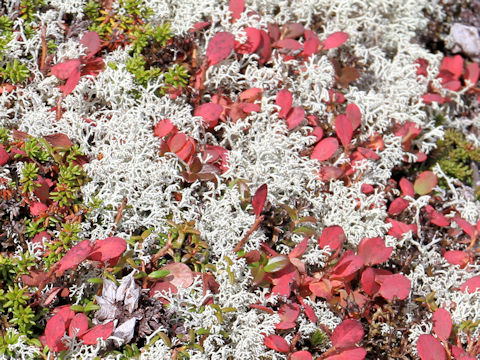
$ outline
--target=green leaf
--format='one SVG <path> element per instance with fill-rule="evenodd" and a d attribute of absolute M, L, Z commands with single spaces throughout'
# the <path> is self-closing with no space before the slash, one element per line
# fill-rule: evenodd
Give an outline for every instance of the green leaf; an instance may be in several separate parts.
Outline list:
<path fill-rule="evenodd" d="M 99 278 L 89 278 L 87 281 L 87 282 L 97 284 L 103 284 L 103 279 Z"/>
<path fill-rule="evenodd" d="M 80 305 L 71 305 L 70 308 L 70 310 L 77 312 L 85 312 L 85 307 L 84 307 Z"/>
<path fill-rule="evenodd" d="M 170 272 L 170 271 L 166 269 L 161 269 L 163 270 L 158 270 L 151 273 L 147 276 L 151 279 L 156 279 L 164 277 L 171 273 Z"/>
<path fill-rule="evenodd" d="M 305 226 L 301 226 L 296 228 L 293 230 L 293 233 L 299 234 L 307 236 L 311 236 L 316 234 L 316 232 L 315 230 Z"/>
<path fill-rule="evenodd" d="M 279 255 L 268 259 L 268 261 L 264 268 L 264 271 L 268 273 L 279 271 L 285 268 L 290 262 L 289 258 L 285 255 Z"/>

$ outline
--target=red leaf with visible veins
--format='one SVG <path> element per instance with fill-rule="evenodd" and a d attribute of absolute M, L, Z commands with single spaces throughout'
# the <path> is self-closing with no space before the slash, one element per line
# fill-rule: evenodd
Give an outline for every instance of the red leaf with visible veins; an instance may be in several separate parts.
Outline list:
<path fill-rule="evenodd" d="M 92 250 L 88 257 L 88 258 L 92 260 L 104 262 L 118 257 L 126 250 L 127 244 L 125 240 L 119 237 L 110 237 L 103 240 L 96 240 Z"/>
<path fill-rule="evenodd" d="M 87 48 L 87 58 L 91 58 L 92 57 L 100 50 L 101 46 L 101 40 L 97 32 L 93 31 L 88 31 L 90 32 L 85 33 L 80 41 L 80 44 Z"/>
<path fill-rule="evenodd" d="M 79 313 L 75 315 L 75 316 L 72 320 L 69 327 L 69 337 L 73 337 L 74 333 L 74 329 L 77 329 L 76 336 L 79 337 L 83 335 L 88 329 L 89 324 L 88 319 L 88 317 L 83 313 Z"/>
<path fill-rule="evenodd" d="M 58 277 L 62 275 L 64 271 L 78 265 L 87 258 L 90 253 L 91 249 L 91 242 L 88 240 L 84 240 L 79 243 L 69 250 L 57 264 L 57 267 L 55 271 L 57 276 Z"/>
<path fill-rule="evenodd" d="M 60 340 L 63 336 L 65 334 L 66 326 L 65 322 L 62 316 L 58 314 L 56 314 L 49 319 L 46 324 L 45 330 L 46 344 L 54 351 L 61 351 L 67 348 Z"/>
<path fill-rule="evenodd" d="M 239 54 L 252 54 L 257 50 L 260 45 L 262 37 L 259 29 L 250 27 L 244 28 L 247 38 L 246 42 L 242 44 L 238 42 L 235 42 L 235 51 Z"/>
<path fill-rule="evenodd" d="M 283 89 L 278 92 L 278 93 L 276 97 L 275 104 L 279 106 L 280 106 L 281 110 L 279 111 L 278 116 L 281 118 L 285 118 L 289 112 L 292 106 L 293 100 L 292 94 L 287 89 Z"/>
<path fill-rule="evenodd" d="M 473 293 L 480 289 L 480 275 L 477 275 L 464 282 L 460 287 L 460 290 L 463 292 L 467 291 L 469 293 Z M 468 291 L 467 289 L 468 287 Z"/>
<path fill-rule="evenodd" d="M 339 143 L 337 139 L 333 137 L 329 137 L 320 141 L 315 147 L 311 155 L 311 159 L 315 159 L 321 161 L 325 161 L 329 159 L 334 155 L 338 148 Z"/>
<path fill-rule="evenodd" d="M 400 300 L 407 298 L 410 292 L 411 286 L 410 280 L 401 274 L 392 274 L 394 275 L 380 276 L 382 275 L 377 276 L 376 280 L 382 281 L 379 291 L 381 296 L 388 300 L 393 300 L 395 296 Z"/>
<path fill-rule="evenodd" d="M 340 140 L 343 146 L 346 147 L 350 142 L 352 138 L 353 134 L 352 124 L 346 115 L 341 114 L 336 117 L 335 124 L 335 129 L 337 136 Z"/>
<path fill-rule="evenodd" d="M 330 49 L 336 48 L 344 44 L 348 39 L 348 34 L 344 32 L 336 32 L 327 37 L 327 38 L 323 43 L 323 49 L 327 50 Z"/>
<path fill-rule="evenodd" d="M 361 119 L 362 115 L 360 110 L 356 104 L 353 103 L 346 106 L 346 115 L 349 120 L 350 120 L 352 127 L 353 131 L 354 131 L 359 127 L 361 123 Z"/>
<path fill-rule="evenodd" d="M 318 240 L 319 241 L 319 245 L 322 249 L 328 245 L 332 252 L 342 247 L 346 239 L 343 229 L 339 226 L 331 226 L 324 229 L 321 234 Z"/>
<path fill-rule="evenodd" d="M 354 254 L 350 251 L 346 251 L 340 258 L 338 263 L 332 270 L 331 279 L 339 279 L 343 280 L 348 281 L 348 279 L 355 275 L 355 274 L 364 264 L 362 257 Z"/>
<path fill-rule="evenodd" d="M 288 131 L 293 129 L 301 123 L 305 117 L 305 112 L 303 107 L 299 106 L 294 108 L 293 108 L 291 112 L 288 115 L 286 119 Z"/>
<path fill-rule="evenodd" d="M 229 9 L 232 14 L 232 23 L 234 22 L 241 17 L 241 13 L 245 10 L 245 5 L 244 0 L 229 0 Z"/>
<path fill-rule="evenodd" d="M 450 315 L 448 311 L 443 308 L 440 308 L 434 312 L 432 320 L 433 320 L 433 330 L 435 334 L 444 340 L 446 340 L 449 338 L 452 328 L 452 320 Z"/>
<path fill-rule="evenodd" d="M 100 324 L 95 326 L 89 330 L 80 337 L 86 345 L 92 345 L 97 344 L 97 339 L 99 338 L 103 338 L 104 340 L 109 337 L 112 333 L 114 329 L 114 325 L 113 321 L 112 321 L 105 324 Z"/>
<path fill-rule="evenodd" d="M 187 288 L 193 284 L 194 277 L 191 269 L 186 264 L 177 262 L 179 263 L 170 263 L 162 267 L 160 270 L 168 270 L 170 273 L 161 280 L 169 281 L 173 285 L 178 288 L 179 287 Z"/>
<path fill-rule="evenodd" d="M 354 347 L 356 348 L 346 349 L 344 350 L 338 354 L 329 357 L 324 360 L 363 360 L 365 357 L 367 353 L 365 349 L 360 347 Z"/>
<path fill-rule="evenodd" d="M 257 190 L 254 195 L 252 199 L 252 204 L 254 211 L 255 216 L 258 218 L 260 215 L 264 207 L 267 196 L 268 189 L 267 184 L 262 184 Z"/>
<path fill-rule="evenodd" d="M 332 345 L 339 349 L 353 346 L 357 343 L 363 339 L 364 333 L 363 327 L 359 321 L 352 319 L 345 320 L 335 328 L 332 334 L 331 339 Z"/>
<path fill-rule="evenodd" d="M 207 129 L 211 129 L 215 127 L 218 123 L 219 118 L 223 111 L 223 106 L 219 104 L 211 103 L 206 103 L 197 107 L 194 111 L 194 116 L 201 116 L 203 120 L 207 126 Z"/>
<path fill-rule="evenodd" d="M 310 352 L 305 350 L 303 351 L 297 351 L 291 354 L 290 360 L 313 360 L 313 358 Z"/>
<path fill-rule="evenodd" d="M 280 336 L 276 335 L 269 335 L 264 338 L 264 345 L 269 348 L 280 352 L 287 353 L 290 351 L 290 347 L 284 338 Z"/>
<path fill-rule="evenodd" d="M 209 43 L 207 48 L 206 55 L 210 65 L 215 65 L 228 57 L 234 48 L 234 37 L 231 33 L 227 32 L 217 32 L 212 38 Z"/>
<path fill-rule="evenodd" d="M 365 265 L 371 266 L 382 263 L 388 260 L 393 250 L 393 247 L 386 247 L 384 240 L 379 237 L 373 238 L 363 238 L 359 244 L 357 248 L 358 255 L 363 258 Z"/>
<path fill-rule="evenodd" d="M 446 360 L 446 355 L 445 350 L 440 341 L 431 335 L 427 334 L 423 334 L 419 336 L 417 343 L 417 351 L 419 356 L 421 360 Z"/>

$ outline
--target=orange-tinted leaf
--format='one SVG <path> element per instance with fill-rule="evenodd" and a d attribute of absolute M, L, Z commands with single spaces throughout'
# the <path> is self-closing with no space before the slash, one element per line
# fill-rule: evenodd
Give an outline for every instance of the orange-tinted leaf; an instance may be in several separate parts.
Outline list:
<path fill-rule="evenodd" d="M 447 261 L 449 263 L 453 265 L 458 265 L 462 268 L 464 268 L 468 263 L 470 258 L 468 254 L 463 251 L 457 250 L 449 250 L 451 251 L 446 251 L 443 256 Z"/>
<path fill-rule="evenodd" d="M 231 20 L 232 24 L 236 20 L 240 18 L 242 13 L 245 9 L 245 5 L 244 0 L 229 0 L 229 9 L 232 14 L 232 18 Z"/>
<path fill-rule="evenodd" d="M 194 276 L 192 270 L 186 264 L 182 263 L 171 263 L 162 267 L 161 270 L 168 270 L 170 273 L 162 279 L 168 281 L 173 285 L 178 288 L 179 287 L 187 288 L 192 285 Z"/>
<path fill-rule="evenodd" d="M 89 58 L 95 55 L 100 49 L 101 45 L 101 41 L 99 35 L 94 31 L 90 31 L 86 33 L 85 33 L 80 41 L 80 44 L 87 48 L 87 57 Z"/>
<path fill-rule="evenodd" d="M 313 358 L 310 352 L 308 351 L 302 350 L 304 351 L 297 351 L 291 354 L 290 360 L 313 360 Z"/>
<path fill-rule="evenodd" d="M 419 356 L 421 360 L 446 360 L 446 353 L 444 348 L 440 341 L 431 335 L 427 334 L 423 334 L 418 337 L 417 343 L 417 351 Z"/>
<path fill-rule="evenodd" d="M 435 311 L 432 318 L 433 324 L 433 330 L 437 336 L 438 336 L 442 339 L 446 340 L 449 338 L 452 328 L 452 320 L 450 315 L 448 311 L 443 308 L 439 308 L 439 309 Z"/>
<path fill-rule="evenodd" d="M 362 115 L 360 110 L 356 104 L 352 103 L 346 106 L 346 114 L 347 118 L 351 121 L 353 131 L 354 131 L 359 127 L 361 123 L 361 119 Z"/>
<path fill-rule="evenodd" d="M 105 324 L 100 324 L 95 326 L 89 330 L 80 337 L 86 345 L 92 345 L 97 344 L 97 340 L 98 338 L 107 339 L 112 333 L 114 329 L 114 325 L 113 321 L 111 321 Z"/>
<path fill-rule="evenodd" d="M 388 214 L 391 216 L 399 215 L 402 212 L 408 207 L 409 203 L 410 202 L 400 197 L 399 197 L 395 199 L 394 199 L 390 205 L 388 209 Z"/>
<path fill-rule="evenodd" d="M 235 42 L 235 51 L 239 54 L 252 54 L 257 50 L 260 45 L 262 37 L 259 29 L 250 27 L 246 27 L 244 30 L 246 34 L 247 38 L 246 42 L 242 44 L 238 42 Z"/>
<path fill-rule="evenodd" d="M 288 329 L 292 328 L 296 326 L 295 322 L 298 317 L 300 313 L 300 308 L 298 304 L 294 303 L 290 304 L 284 304 L 278 309 L 278 314 L 281 320 L 280 324 L 276 324 L 276 329 Z"/>
<path fill-rule="evenodd" d="M 357 252 L 359 256 L 363 258 L 365 265 L 371 266 L 382 263 L 388 260 L 393 250 L 393 247 L 386 247 L 384 240 L 379 237 L 373 238 L 363 238 L 359 244 L 357 248 Z"/>
<path fill-rule="evenodd" d="M 331 339 L 332 345 L 339 349 L 353 346 L 360 341 L 361 341 L 364 335 L 364 331 L 362 326 L 360 322 L 354 319 L 345 320 L 335 328 L 332 334 Z"/>
<path fill-rule="evenodd" d="M 234 37 L 231 33 L 227 32 L 217 32 L 212 38 L 209 43 L 206 51 L 206 55 L 210 65 L 215 65 L 229 56 L 232 51 L 234 47 Z"/>
<path fill-rule="evenodd" d="M 383 276 L 378 276 L 377 279 L 382 277 L 382 282 L 380 287 L 379 292 L 381 296 L 388 300 L 393 300 L 395 296 L 400 300 L 407 298 L 410 292 L 411 286 L 410 280 L 401 274 L 395 274 L 391 275 Z"/>
<path fill-rule="evenodd" d="M 290 351 L 290 347 L 284 338 L 280 336 L 276 335 L 272 335 L 266 336 L 264 339 L 264 345 L 269 348 L 280 352 L 287 353 Z"/>
<path fill-rule="evenodd" d="M 259 88 L 254 87 L 246 90 L 239 94 L 239 100 L 246 102 L 252 102 L 261 98 L 263 91 L 263 90 Z"/>
<path fill-rule="evenodd" d="M 75 316 L 72 320 L 69 327 L 69 336 L 73 338 L 74 332 L 75 331 L 76 331 L 76 336 L 79 337 L 83 335 L 88 329 L 89 324 L 88 317 L 83 313 L 79 313 L 75 315 Z"/>
<path fill-rule="evenodd" d="M 332 288 L 329 281 L 324 279 L 324 280 L 318 282 L 314 282 L 309 284 L 309 289 L 315 296 L 323 298 L 329 301 L 332 297 Z"/>
<path fill-rule="evenodd" d="M 257 190 L 254 195 L 252 199 L 252 204 L 254 211 L 255 217 L 259 217 L 263 209 L 267 197 L 268 189 L 267 184 L 262 184 Z"/>
<path fill-rule="evenodd" d="M 476 292 L 479 288 L 480 290 L 480 275 L 478 275 L 471 278 L 466 281 L 460 286 L 460 290 L 463 292 L 467 291 L 469 294 Z"/>
<path fill-rule="evenodd" d="M 360 347 L 354 347 L 356 348 L 346 349 L 339 353 L 335 355 L 327 357 L 325 360 L 363 360 L 365 357 L 367 353 L 365 349 Z"/>
<path fill-rule="evenodd" d="M 349 86 L 351 82 L 355 81 L 356 80 L 361 76 L 360 72 L 357 68 L 353 67 L 346 67 L 341 69 L 341 74 L 337 79 L 337 83 L 343 88 L 345 88 Z"/>
<path fill-rule="evenodd" d="M 335 129 L 337 136 L 340 140 L 343 146 L 345 147 L 349 144 L 351 140 L 353 135 L 353 131 L 352 124 L 346 115 L 341 114 L 336 117 L 335 124 Z"/>
<path fill-rule="evenodd" d="M 334 155 L 338 148 L 339 143 L 337 139 L 333 137 L 329 137 L 320 141 L 315 147 L 311 155 L 311 159 L 315 159 L 321 161 L 325 161 L 329 159 Z"/>
<path fill-rule="evenodd" d="M 291 112 L 288 115 L 286 119 L 288 131 L 293 129 L 301 123 L 305 117 L 305 112 L 303 107 L 299 106 L 294 108 L 293 108 Z"/>
<path fill-rule="evenodd" d="M 218 123 L 219 118 L 223 111 L 223 106 L 219 104 L 211 103 L 206 103 L 197 107 L 194 111 L 194 116 L 201 116 L 207 126 L 207 129 L 211 129 L 215 127 Z"/>
<path fill-rule="evenodd" d="M 344 32 L 335 32 L 327 37 L 323 43 L 323 48 L 327 50 L 329 49 L 336 48 L 344 44 L 348 39 L 348 34 Z"/>
<path fill-rule="evenodd" d="M 110 237 L 103 240 L 96 240 L 94 245 L 88 258 L 92 260 L 104 262 L 118 257 L 126 250 L 127 244 L 125 240 L 119 237 Z"/>
<path fill-rule="evenodd" d="M 346 239 L 343 229 L 339 226 L 331 226 L 324 229 L 321 234 L 318 240 L 320 248 L 324 248 L 328 245 L 332 252 L 342 247 Z"/>
<path fill-rule="evenodd" d="M 291 92 L 286 89 L 281 89 L 278 93 L 276 97 L 275 104 L 279 106 L 280 106 L 281 110 L 279 111 L 278 116 L 281 118 L 285 118 L 289 112 L 292 106 L 293 100 L 293 98 Z"/>
<path fill-rule="evenodd" d="M 79 264 L 89 256 L 91 249 L 91 242 L 88 240 L 84 240 L 79 243 L 70 249 L 57 264 L 57 267 L 55 271 L 57 276 L 61 276 L 65 270 L 69 269 Z"/>

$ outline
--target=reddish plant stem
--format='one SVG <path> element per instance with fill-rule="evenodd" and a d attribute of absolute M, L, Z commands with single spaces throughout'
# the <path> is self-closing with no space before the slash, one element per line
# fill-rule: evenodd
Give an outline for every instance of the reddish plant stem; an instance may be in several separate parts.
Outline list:
<path fill-rule="evenodd" d="M 236 252 L 240 251 L 245 244 L 249 237 L 259 226 L 263 220 L 264 218 L 263 214 L 262 216 L 257 217 L 253 225 L 252 226 L 241 240 L 235 247 L 232 251 Z"/>

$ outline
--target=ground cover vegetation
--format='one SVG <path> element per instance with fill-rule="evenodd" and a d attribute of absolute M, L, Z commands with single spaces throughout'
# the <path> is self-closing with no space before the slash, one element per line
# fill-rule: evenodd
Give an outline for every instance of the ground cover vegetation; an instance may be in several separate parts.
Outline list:
<path fill-rule="evenodd" d="M 357 360 L 368 359 L 475 360 L 480 354 L 480 232 L 479 47 L 477 2 L 431 1 L 155 0 L 6 0 L 0 4 L 0 353 L 2 359 L 220 359 Z M 455 31 L 474 33 L 470 44 L 457 40 Z"/>

